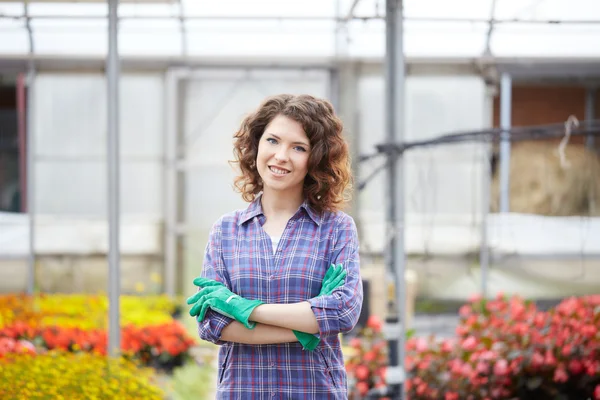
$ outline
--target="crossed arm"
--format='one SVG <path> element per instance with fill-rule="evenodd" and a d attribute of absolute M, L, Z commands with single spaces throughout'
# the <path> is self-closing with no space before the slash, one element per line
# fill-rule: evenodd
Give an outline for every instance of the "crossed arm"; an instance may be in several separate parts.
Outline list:
<path fill-rule="evenodd" d="M 347 273 L 345 284 L 329 295 L 319 296 L 302 302 L 290 304 L 263 304 L 254 309 L 249 319 L 257 323 L 254 329 L 248 329 L 239 322 L 208 309 L 203 320 L 198 322 L 198 330 L 200 338 L 215 343 L 234 342 L 246 344 L 273 344 L 299 341 L 292 331 L 294 330 L 318 335 L 322 337 L 350 331 L 357 322 L 361 309 L 363 296 L 362 285 L 359 272 L 358 243 L 354 223 L 351 219 L 338 228 L 338 240 L 333 250 L 331 262 L 337 264 L 342 263 Z M 202 276 L 222 282 L 228 287 L 229 280 L 220 249 L 220 228 L 217 224 L 212 232 L 206 251 Z"/>
<path fill-rule="evenodd" d="M 254 309 L 250 317 L 251 321 L 257 322 L 255 328 L 251 330 L 247 329 L 244 325 L 234 320 L 225 327 L 221 333 L 221 341 L 234 342 L 246 344 L 273 344 L 299 341 L 292 331 L 295 330 L 315 334 L 319 332 L 318 324 L 309 302 L 302 302 L 290 304 L 263 304 Z"/>

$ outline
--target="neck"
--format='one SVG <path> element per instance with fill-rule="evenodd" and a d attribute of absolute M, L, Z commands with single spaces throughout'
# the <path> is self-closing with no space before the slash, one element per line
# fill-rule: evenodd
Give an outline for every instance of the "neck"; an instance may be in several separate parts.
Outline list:
<path fill-rule="evenodd" d="M 264 190 L 261 199 L 261 204 L 265 215 L 267 219 L 281 217 L 288 219 L 296 212 L 304 200 L 303 197 L 302 192 L 298 193 L 286 193 L 276 192 L 268 190 Z"/>

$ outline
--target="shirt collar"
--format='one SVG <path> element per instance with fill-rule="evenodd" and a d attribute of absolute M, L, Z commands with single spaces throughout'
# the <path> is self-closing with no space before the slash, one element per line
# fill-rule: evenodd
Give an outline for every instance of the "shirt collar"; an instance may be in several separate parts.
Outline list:
<path fill-rule="evenodd" d="M 261 200 L 262 193 L 261 192 L 250 204 L 242 213 L 239 220 L 238 225 L 241 225 L 259 215 L 263 215 Z M 322 216 L 318 213 L 311 207 L 306 199 L 305 199 L 303 203 L 301 204 L 299 209 L 304 209 L 306 213 L 313 221 L 319 227 L 322 221 Z"/>

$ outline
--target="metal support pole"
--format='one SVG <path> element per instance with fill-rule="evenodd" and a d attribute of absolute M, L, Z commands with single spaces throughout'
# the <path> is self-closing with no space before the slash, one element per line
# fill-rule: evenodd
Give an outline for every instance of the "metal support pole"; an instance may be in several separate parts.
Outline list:
<path fill-rule="evenodd" d="M 182 0 L 178 0 L 179 16 L 180 31 L 181 43 L 181 52 L 182 56 L 187 57 L 188 55 L 188 46 L 187 33 L 185 12 L 183 2 Z"/>
<path fill-rule="evenodd" d="M 489 262 L 490 258 L 488 231 L 488 222 L 490 203 L 491 182 L 492 178 L 491 164 L 492 144 L 488 142 L 484 142 L 482 149 L 482 178 L 481 201 L 481 237 L 479 261 L 481 277 L 481 296 L 487 299 L 488 291 Z M 493 89 L 490 85 L 486 85 L 485 107 L 488 126 L 493 126 Z"/>
<path fill-rule="evenodd" d="M 481 288 L 481 295 L 483 298 L 487 298 L 488 292 L 489 258 L 488 227 L 488 219 L 490 200 L 491 178 L 491 165 L 490 152 L 491 150 L 489 144 L 485 144 L 482 153 L 483 153 L 482 180 L 481 204 L 482 208 L 481 213 L 481 233 L 480 256 Z"/>
<path fill-rule="evenodd" d="M 108 18 L 109 25 L 108 30 L 108 55 L 106 65 L 107 91 L 108 129 L 107 140 L 108 194 L 108 207 L 109 243 L 108 256 L 109 272 L 108 276 L 109 308 L 109 355 L 117 357 L 120 353 L 120 316 L 119 309 L 120 292 L 119 209 L 119 185 L 120 181 L 119 172 L 120 157 L 119 146 L 119 78 L 120 74 L 118 48 L 118 0 L 108 0 L 109 11 Z"/>
<path fill-rule="evenodd" d="M 35 87 L 36 71 L 34 57 L 35 52 L 32 28 L 28 10 L 29 3 L 27 0 L 24 4 L 24 12 L 26 16 L 26 28 L 28 33 L 29 49 L 29 54 L 28 69 L 26 83 L 27 87 L 26 100 L 26 199 L 27 213 L 29 217 L 29 243 L 27 287 L 27 294 L 32 295 L 35 290 L 35 264 L 36 260 L 35 247 L 35 160 L 35 144 L 34 119 Z"/>
<path fill-rule="evenodd" d="M 340 90 L 341 92 L 340 83 L 340 71 L 336 68 L 332 68 L 329 72 L 329 85 L 328 89 L 329 93 L 328 97 L 334 108 L 338 114 L 340 111 Z"/>
<path fill-rule="evenodd" d="M 511 150 L 510 133 L 504 130 L 501 135 L 500 150 L 500 172 L 499 180 L 500 188 L 499 211 L 506 214 L 510 209 L 510 204 L 509 200 L 510 194 L 510 168 Z M 508 131 L 511 127 L 512 87 L 512 80 L 509 74 L 505 73 L 501 77 L 500 112 L 500 128 Z"/>
<path fill-rule="evenodd" d="M 177 186 L 178 168 L 177 163 L 178 159 L 177 122 L 178 90 L 179 78 L 173 70 L 167 70 L 165 81 L 166 130 L 165 128 L 165 187 L 164 194 L 165 216 L 164 269 L 164 288 L 168 296 L 174 297 L 176 289 L 177 247 L 178 234 L 177 232 L 178 216 L 177 211 L 178 195 Z"/>
<path fill-rule="evenodd" d="M 390 357 L 390 363 L 386 380 L 391 391 L 390 395 L 392 399 L 404 399 L 405 365 L 405 338 L 406 334 L 405 285 L 404 217 L 404 157 L 401 153 L 388 156 L 388 220 L 391 225 L 391 238 L 386 253 L 389 272 L 394 283 L 395 295 L 395 305 L 388 310 L 388 316 L 386 320 L 386 333 L 389 341 Z M 405 95 L 404 91 L 405 71 L 405 63 L 403 51 L 403 0 L 386 0 L 386 93 L 386 127 L 388 143 L 402 144 L 404 136 L 404 119 Z"/>
<path fill-rule="evenodd" d="M 586 90 L 585 115 L 585 120 L 590 121 L 594 120 L 595 116 L 596 100 L 596 88 L 591 87 Z M 594 149 L 595 145 L 595 139 L 594 135 L 589 134 L 586 139 L 586 147 L 589 149 Z"/>
<path fill-rule="evenodd" d="M 26 160 L 27 166 L 26 170 L 27 180 L 26 190 L 27 202 L 27 213 L 29 217 L 29 244 L 27 294 L 32 295 L 35 290 L 35 265 L 36 261 L 35 244 L 36 231 L 35 226 L 35 142 L 33 125 L 34 107 L 34 95 L 36 74 L 36 70 L 33 62 L 30 62 L 27 77 L 27 97 L 26 101 L 27 105 L 26 112 Z"/>

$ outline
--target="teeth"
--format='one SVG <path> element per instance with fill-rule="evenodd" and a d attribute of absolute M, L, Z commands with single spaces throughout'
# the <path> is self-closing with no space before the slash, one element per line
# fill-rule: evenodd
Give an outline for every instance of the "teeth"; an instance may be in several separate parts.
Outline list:
<path fill-rule="evenodd" d="M 281 169 L 274 167 L 269 167 L 271 171 L 277 174 L 282 174 L 280 175 L 287 174 L 289 171 Z"/>

